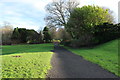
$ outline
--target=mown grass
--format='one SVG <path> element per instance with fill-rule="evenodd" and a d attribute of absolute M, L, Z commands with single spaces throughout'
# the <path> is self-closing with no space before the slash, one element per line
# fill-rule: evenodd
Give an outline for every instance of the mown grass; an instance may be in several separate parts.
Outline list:
<path fill-rule="evenodd" d="M 49 51 L 53 49 L 53 45 L 51 44 L 35 44 L 33 45 L 18 45 L 6 46 L 2 46 L 3 53 L 0 57 L 2 57 L 2 78 L 45 78 L 46 76 L 47 71 L 51 68 L 51 66 L 50 62 L 53 52 L 51 52 Z M 20 56 L 21 57 L 16 57 L 16 56 Z"/>
<path fill-rule="evenodd" d="M 107 43 L 101 45 L 91 49 L 81 48 L 83 49 L 75 49 L 67 47 L 64 48 L 66 48 L 72 52 L 76 54 L 81 56 L 87 60 L 88 60 L 96 64 L 97 64 L 105 69 L 106 69 L 111 72 L 117 75 L 118 76 L 120 76 L 120 74 L 118 72 L 118 40 L 113 40 L 115 41 L 111 41 Z"/>
<path fill-rule="evenodd" d="M 2 46 L 2 55 L 14 54 L 18 53 L 22 53 L 27 52 L 27 53 L 32 52 L 48 52 L 53 49 L 53 44 L 49 43 L 47 44 L 35 44 L 29 45 L 31 44 L 21 45 L 14 45 L 10 46 L 12 45 Z"/>

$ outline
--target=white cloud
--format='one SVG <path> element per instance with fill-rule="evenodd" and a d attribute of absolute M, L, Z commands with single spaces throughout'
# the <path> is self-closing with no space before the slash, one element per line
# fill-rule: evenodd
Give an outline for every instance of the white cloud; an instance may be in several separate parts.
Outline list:
<path fill-rule="evenodd" d="M 46 4 L 49 4 L 47 3 L 52 2 L 52 0 L 1 0 L 0 2 L 13 2 L 22 3 L 29 4 L 34 7 L 40 10 L 44 8 Z"/>
<path fill-rule="evenodd" d="M 45 11 L 45 7 L 48 3 L 54 1 L 52 0 L 0 0 L 0 25 L 3 21 L 7 21 L 9 22 L 15 27 L 25 27 L 25 28 L 38 30 L 41 26 L 43 28 L 45 25 L 44 18 L 46 13 Z M 86 5 L 90 5 L 95 4 L 95 5 L 104 6 L 110 8 L 111 11 L 112 9 L 115 13 L 114 14 L 116 18 L 118 14 L 118 1 L 120 0 L 78 0 L 76 1 L 80 2 L 80 6 Z"/>
<path fill-rule="evenodd" d="M 10 25 L 11 23 L 14 28 L 17 27 L 21 28 L 34 29 L 37 31 L 40 27 L 40 24 L 36 24 L 36 23 L 30 20 L 23 20 L 22 18 L 16 17 L 11 18 L 9 17 L 5 17 L 5 20 L 8 22 L 10 22 Z"/>
<path fill-rule="evenodd" d="M 39 0 L 41 1 L 37 2 L 32 3 L 32 4 L 36 9 L 44 11 L 44 8 L 46 5 L 47 4 L 50 2 L 51 2 L 51 0 L 43 1 Z"/>
<path fill-rule="evenodd" d="M 120 23 L 120 2 L 119 0 L 118 9 L 118 23 Z"/>
<path fill-rule="evenodd" d="M 11 10 L 6 10 L 5 12 L 4 10 L 4 15 L 8 15 L 20 17 L 23 15 L 21 14 Z"/>
<path fill-rule="evenodd" d="M 44 19 L 45 13 L 44 9 L 45 5 L 49 3 L 51 0 L 46 1 L 38 0 L 3 0 L 3 1 L 1 0 L 0 3 L 1 1 L 0 5 L 0 7 L 1 5 L 0 9 L 2 9 L 1 7 L 4 7 L 4 9 L 0 15 L 2 15 L 2 17 L 0 17 L 0 23 L 4 22 L 2 21 L 7 21 L 11 23 L 14 27 L 24 27 L 29 29 L 33 29 L 32 28 L 36 30 L 37 30 L 41 27 L 39 26 L 43 27 L 45 26 Z"/>

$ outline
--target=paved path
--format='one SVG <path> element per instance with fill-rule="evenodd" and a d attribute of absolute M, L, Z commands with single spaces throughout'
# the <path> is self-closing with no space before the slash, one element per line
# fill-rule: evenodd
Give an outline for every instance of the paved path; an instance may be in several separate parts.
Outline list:
<path fill-rule="evenodd" d="M 115 75 L 111 73 L 106 70 L 103 69 L 96 64 L 90 63 L 92 62 L 87 61 L 81 57 L 61 47 L 58 47 L 57 49 L 56 47 L 54 51 L 55 53 L 52 58 L 51 63 L 53 67 L 52 69 L 48 71 L 48 73 L 47 77 L 50 78 L 118 78 Z"/>

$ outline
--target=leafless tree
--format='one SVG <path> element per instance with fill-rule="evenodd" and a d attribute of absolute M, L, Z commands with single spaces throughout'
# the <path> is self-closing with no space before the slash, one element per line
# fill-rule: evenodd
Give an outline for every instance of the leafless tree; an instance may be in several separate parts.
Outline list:
<path fill-rule="evenodd" d="M 57 37 L 59 39 L 66 40 L 70 40 L 71 38 L 70 34 L 63 28 L 59 28 L 57 32 L 56 38 Z"/>
<path fill-rule="evenodd" d="M 52 39 L 56 39 L 57 32 L 57 28 L 55 27 L 51 27 L 49 31 L 50 31 L 50 34 Z"/>
<path fill-rule="evenodd" d="M 73 8 L 77 7 L 79 4 L 76 0 L 56 0 L 58 1 L 54 0 L 51 4 L 50 2 L 46 7 L 46 10 L 48 14 L 45 18 L 45 20 L 48 26 L 53 26 L 57 27 L 64 26 L 66 25 L 68 20 L 70 16 L 71 11 L 72 13 Z"/>
<path fill-rule="evenodd" d="M 4 24 L 0 29 L 1 36 L 2 40 L 1 38 L 2 42 L 2 44 L 11 44 L 11 37 L 13 30 L 13 29 L 12 25 L 8 22 L 4 22 Z"/>

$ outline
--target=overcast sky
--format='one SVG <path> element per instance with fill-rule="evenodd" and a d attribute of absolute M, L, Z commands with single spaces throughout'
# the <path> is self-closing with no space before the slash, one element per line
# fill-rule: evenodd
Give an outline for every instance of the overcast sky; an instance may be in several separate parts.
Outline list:
<path fill-rule="evenodd" d="M 46 16 L 45 7 L 49 2 L 52 2 L 52 0 L 0 0 L 0 25 L 2 25 L 4 21 L 6 21 L 12 24 L 14 28 L 15 27 L 18 27 L 31 29 L 35 29 L 37 31 L 39 29 L 43 29 L 44 25 L 45 27 L 44 17 Z M 80 6 L 89 5 L 98 5 L 103 7 L 107 7 L 108 8 L 114 12 L 113 14 L 115 18 L 116 24 L 118 21 L 118 1 L 120 1 L 120 0 L 76 0 L 80 2 Z"/>

